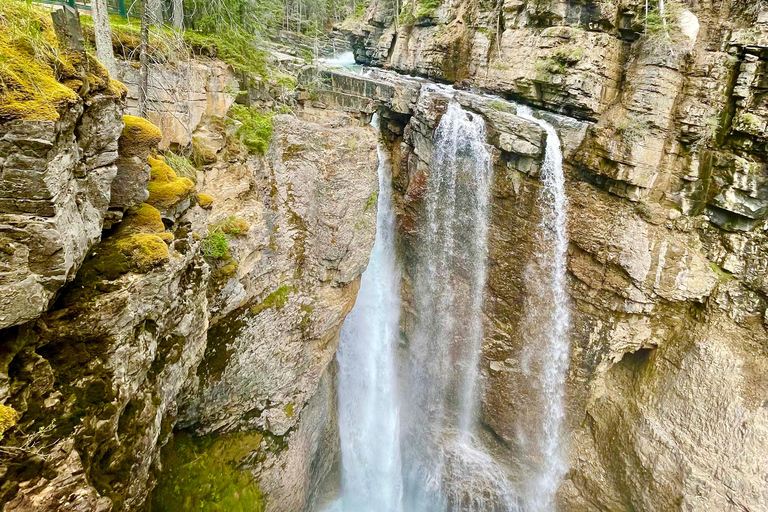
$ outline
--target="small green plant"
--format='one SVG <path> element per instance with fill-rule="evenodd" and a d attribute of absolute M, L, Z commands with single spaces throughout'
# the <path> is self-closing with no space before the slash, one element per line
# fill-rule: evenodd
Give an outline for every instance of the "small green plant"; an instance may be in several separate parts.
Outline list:
<path fill-rule="evenodd" d="M 418 5 L 415 14 L 416 18 L 426 17 L 433 16 L 435 11 L 441 4 L 441 0 L 418 0 Z"/>
<path fill-rule="evenodd" d="M 192 162 L 187 158 L 170 151 L 165 154 L 166 164 L 174 171 L 178 177 L 182 177 L 190 179 L 193 183 L 197 183 L 197 174 L 196 169 Z"/>
<path fill-rule="evenodd" d="M 216 231 L 210 233 L 201 243 L 201 248 L 204 256 L 208 258 L 217 259 L 222 259 L 229 253 L 228 240 L 227 236 L 223 233 Z"/>
<path fill-rule="evenodd" d="M 264 154 L 271 139 L 273 128 L 273 112 L 262 113 L 258 109 L 237 104 L 233 104 L 228 113 L 228 117 L 243 124 L 238 128 L 236 134 L 251 153 Z"/>
<path fill-rule="evenodd" d="M 368 212 L 367 211 L 375 206 L 378 198 L 377 191 L 374 191 L 366 204 L 365 209 L 364 211 Z"/>
<path fill-rule="evenodd" d="M 568 69 L 573 67 L 580 62 L 584 54 L 584 49 L 574 45 L 561 45 L 554 50 L 550 56 L 538 60 L 536 64 L 537 69 L 542 72 L 554 75 L 564 74 L 567 73 Z"/>
<path fill-rule="evenodd" d="M 649 2 L 647 10 L 643 9 L 644 29 L 644 40 L 650 43 L 652 47 L 664 49 L 674 53 L 676 48 L 676 40 L 681 35 L 680 31 L 679 20 L 684 8 L 682 4 L 676 0 L 657 0 Z"/>
<path fill-rule="evenodd" d="M 630 145 L 638 141 L 648 134 L 650 127 L 647 121 L 637 119 L 634 114 L 630 113 L 615 125 L 616 133 L 621 136 L 623 140 L 626 144 Z"/>

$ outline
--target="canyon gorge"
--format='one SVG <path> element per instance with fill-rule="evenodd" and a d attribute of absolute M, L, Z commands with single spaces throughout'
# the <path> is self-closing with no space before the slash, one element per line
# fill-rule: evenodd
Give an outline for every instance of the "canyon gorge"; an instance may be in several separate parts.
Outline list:
<path fill-rule="evenodd" d="M 264 31 L 258 52 L 239 54 L 220 40 L 154 35 L 151 63 L 141 62 L 139 30 L 113 21 L 114 69 L 108 70 L 89 52 L 95 36 L 84 10 L 63 28 L 49 8 L 2 0 L 0 18 L 0 508 L 5 511 L 503 512 L 682 511 L 760 512 L 768 510 L 768 4 L 760 0 L 374 0 L 355 2 L 345 20 L 307 35 L 282 30 Z"/>

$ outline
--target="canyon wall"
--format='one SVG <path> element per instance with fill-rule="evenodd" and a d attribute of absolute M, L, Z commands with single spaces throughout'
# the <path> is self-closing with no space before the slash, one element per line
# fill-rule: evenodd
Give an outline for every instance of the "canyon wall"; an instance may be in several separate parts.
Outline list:
<path fill-rule="evenodd" d="M 516 111 L 504 98 L 535 106 L 557 127 L 563 143 L 570 242 L 568 265 L 572 315 L 570 370 L 566 386 L 569 471 L 559 491 L 560 510 L 762 510 L 768 501 L 766 444 L 768 440 L 766 278 L 768 196 L 764 89 L 768 13 L 760 2 L 666 2 L 667 15 L 645 30 L 645 2 L 621 1 L 500 0 L 496 2 L 453 0 L 431 7 L 426 3 L 405 2 L 397 19 L 390 1 L 373 2 L 351 32 L 357 61 L 490 92 L 499 97 L 498 105 L 464 105 L 487 118 L 496 156 L 490 237 L 483 370 L 487 382 L 482 417 L 505 461 L 535 466 L 521 439 L 535 420 L 528 413 L 535 398 L 526 375 L 536 327 L 526 320 L 526 312 L 536 309 L 536 290 L 529 285 L 538 255 L 540 138 L 516 118 L 492 110 Z M 415 104 L 392 115 L 389 129 L 400 212 L 401 251 L 408 270 L 415 256 L 415 242 L 423 225 L 423 200 L 433 132 L 442 107 L 426 105 L 427 94 Z M 407 277 L 404 286 L 404 344 L 412 327 Z M 537 142 L 512 145 L 504 130 Z"/>
<path fill-rule="evenodd" d="M 128 63 L 119 63 L 127 88 L 109 78 L 97 62 L 91 62 L 91 87 L 84 92 L 68 83 L 58 84 L 67 103 L 39 97 L 49 118 L 2 111 L 0 150 L 0 354 L 0 509 L 11 511 L 177 510 L 201 505 L 276 511 L 300 511 L 315 492 L 309 477 L 329 472 L 337 456 L 334 357 L 343 318 L 352 308 L 375 236 L 377 179 L 376 132 L 357 116 L 309 109 L 271 116 L 271 140 L 263 152 L 249 151 L 237 135 L 238 123 L 226 117 L 238 87 L 231 68 L 220 61 L 203 59 L 184 62 L 173 68 L 151 69 L 150 116 L 163 130 L 142 119 L 122 114 L 135 108 L 136 70 Z M 194 146 L 200 161 L 175 172 L 167 148 L 182 149 Z M 44 80 L 55 81 L 56 75 L 46 67 Z"/>

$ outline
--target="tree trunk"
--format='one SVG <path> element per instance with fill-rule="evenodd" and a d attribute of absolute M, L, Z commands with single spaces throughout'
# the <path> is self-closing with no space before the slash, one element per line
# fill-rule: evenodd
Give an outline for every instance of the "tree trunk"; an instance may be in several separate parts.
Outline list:
<path fill-rule="evenodd" d="M 117 69 L 113 51 L 111 31 L 107 2 L 107 0 L 91 0 L 92 17 L 94 25 L 95 41 L 97 58 L 106 68 L 112 77 L 116 76 Z"/>
<path fill-rule="evenodd" d="M 173 27 L 178 31 L 183 30 L 183 0 L 173 0 Z"/>
<path fill-rule="evenodd" d="M 140 40 L 140 71 L 138 89 L 138 113 L 140 117 L 147 118 L 147 97 L 149 77 L 149 57 L 148 53 L 149 39 L 149 25 L 151 21 L 151 10 L 148 2 L 146 2 L 142 11 L 141 19 Z"/>
<path fill-rule="evenodd" d="M 164 22 L 163 10 L 162 5 L 162 0 L 145 0 L 145 9 L 148 8 L 149 22 L 152 25 L 162 25 Z"/>

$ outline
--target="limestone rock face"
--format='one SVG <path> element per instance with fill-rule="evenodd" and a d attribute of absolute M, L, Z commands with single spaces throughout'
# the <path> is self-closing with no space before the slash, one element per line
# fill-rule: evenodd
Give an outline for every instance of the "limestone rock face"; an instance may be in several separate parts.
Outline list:
<path fill-rule="evenodd" d="M 230 253 L 237 266 L 229 273 L 227 261 L 215 266 L 209 291 L 212 320 L 205 357 L 197 373 L 198 382 L 180 422 L 200 435 L 255 430 L 270 438 L 285 438 L 283 450 L 264 450 L 265 461 L 252 468 L 266 497 L 267 510 L 291 511 L 303 508 L 309 491 L 309 470 L 325 425 L 335 425 L 335 415 L 330 414 L 336 396 L 325 391 L 316 399 L 322 376 L 325 388 L 336 379 L 327 368 L 335 355 L 341 323 L 354 304 L 361 275 L 366 266 L 375 236 L 377 175 L 375 130 L 344 114 L 306 109 L 299 118 L 286 114 L 274 117 L 273 143 L 263 158 L 235 156 L 206 168 L 197 187 L 214 198 L 208 223 L 211 227 L 230 217 L 245 219 L 248 231 L 233 238 Z M 309 407 L 311 400 L 322 403 Z"/>
<path fill-rule="evenodd" d="M 142 132 L 145 145 L 127 144 L 118 104 L 89 104 L 56 123 L 3 125 L 1 182 L 6 188 L 8 213 L 0 213 L 2 272 L 2 313 L 8 321 L 0 327 L 0 402 L 18 413 L 18 421 L 2 433 L 0 507 L 8 511 L 136 511 L 148 505 L 159 480 L 161 491 L 172 476 L 175 438 L 188 435 L 204 444 L 213 439 L 246 439 L 250 445 L 242 454 L 250 462 L 236 468 L 238 483 L 251 478 L 267 510 L 299 511 L 318 493 L 309 475 L 328 475 L 338 455 L 334 358 L 341 323 L 352 306 L 375 238 L 377 180 L 376 133 L 359 116 L 313 109 L 273 118 L 273 136 L 265 155 L 250 154 L 222 118 L 234 97 L 218 98 L 215 92 L 203 88 L 203 101 L 215 105 L 184 125 L 185 132 L 206 139 L 213 158 L 191 180 L 175 176 L 160 155 L 148 160 L 155 167 L 147 195 L 148 151 L 156 152 L 160 137 Z M 166 208 L 160 180 L 185 182 L 183 199 Z M 37 188 L 16 186 L 13 174 L 36 178 Z M 115 184 L 118 138 L 121 142 L 119 165 L 123 180 Z"/>
<path fill-rule="evenodd" d="M 116 173 L 117 138 L 122 128 L 121 98 L 112 94 L 98 93 L 76 104 L 56 121 L 17 120 L 0 125 L 0 329 L 30 321 L 46 310 L 56 291 L 73 278 L 88 249 L 100 238 L 103 219 L 110 202 L 110 187 Z"/>
<path fill-rule="evenodd" d="M 189 59 L 178 63 L 174 66 L 167 66 L 156 64 L 151 65 L 149 74 L 148 103 L 148 117 L 164 133 L 160 148 L 165 149 L 171 145 L 188 146 L 192 140 L 192 133 L 205 116 L 224 116 L 234 101 L 234 92 L 239 91 L 239 85 L 231 68 L 222 61 Z M 127 103 L 128 113 L 136 114 L 138 99 L 139 70 L 126 61 L 118 61 L 118 76 L 128 89 Z"/>
<path fill-rule="evenodd" d="M 716 7 L 706 3 L 678 5 L 665 33 L 644 33 L 641 2 L 506 1 L 497 3 L 445 1 L 431 15 L 410 21 L 377 2 L 350 34 L 358 61 L 482 88 L 571 118 L 539 113 L 557 127 L 564 149 L 570 244 L 568 262 L 572 316 L 570 369 L 566 383 L 567 451 L 570 470 L 559 488 L 559 511 L 685 510 L 763 510 L 766 506 L 766 376 L 768 328 L 766 294 L 766 120 L 763 87 L 768 14 L 757 5 L 734 1 Z M 519 437 L 531 421 L 525 413 L 536 399 L 522 364 L 530 329 L 524 313 L 537 304 L 527 276 L 535 259 L 540 214 L 538 175 L 541 155 L 529 135 L 511 144 L 505 133 L 526 133 L 513 120 L 482 109 L 457 95 L 464 107 L 485 117 L 491 143 L 497 150 L 492 206 L 483 365 L 486 381 L 482 420 L 497 436 L 493 452 L 513 467 L 525 456 Z M 392 155 L 404 262 L 418 254 L 414 244 L 424 224 L 422 208 L 433 131 L 441 115 L 440 102 L 432 102 L 423 94 L 402 117 L 384 101 Z M 403 288 L 403 329 L 406 339 L 412 324 L 408 275 Z"/>

